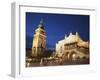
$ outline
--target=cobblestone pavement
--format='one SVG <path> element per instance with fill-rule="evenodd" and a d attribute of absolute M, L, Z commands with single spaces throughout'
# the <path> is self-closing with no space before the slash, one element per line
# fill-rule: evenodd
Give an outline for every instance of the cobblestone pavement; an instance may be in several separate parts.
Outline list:
<path fill-rule="evenodd" d="M 68 65 L 76 65 L 89 64 L 89 59 L 80 59 L 78 60 L 68 60 L 62 61 L 58 60 L 60 61 L 53 60 L 49 61 L 45 61 L 40 64 L 40 62 L 38 62 L 32 63 L 32 62 L 25 66 L 30 67 L 34 67 L 47 66 L 55 66 Z"/>

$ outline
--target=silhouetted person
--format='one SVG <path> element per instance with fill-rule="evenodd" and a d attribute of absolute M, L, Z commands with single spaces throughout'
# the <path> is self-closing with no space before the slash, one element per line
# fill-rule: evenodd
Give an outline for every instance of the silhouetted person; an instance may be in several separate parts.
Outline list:
<path fill-rule="evenodd" d="M 40 62 L 40 66 L 46 66 L 47 65 L 47 61 L 46 58 L 42 58 Z"/>

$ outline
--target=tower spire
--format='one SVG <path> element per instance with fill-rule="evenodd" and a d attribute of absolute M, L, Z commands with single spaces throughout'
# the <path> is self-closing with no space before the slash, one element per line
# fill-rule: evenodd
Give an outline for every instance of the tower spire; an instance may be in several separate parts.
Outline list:
<path fill-rule="evenodd" d="M 41 18 L 40 22 L 38 26 L 40 28 L 44 29 L 43 19 Z"/>
<path fill-rule="evenodd" d="M 41 24 L 43 24 L 43 18 L 41 18 L 40 23 Z"/>

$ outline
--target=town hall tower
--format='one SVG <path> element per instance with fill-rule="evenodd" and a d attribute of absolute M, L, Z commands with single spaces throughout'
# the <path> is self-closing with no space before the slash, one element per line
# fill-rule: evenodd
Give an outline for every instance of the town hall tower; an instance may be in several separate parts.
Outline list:
<path fill-rule="evenodd" d="M 39 24 L 37 29 L 35 31 L 33 38 L 32 51 L 32 56 L 42 56 L 44 54 L 46 47 L 46 32 L 44 27 L 43 20 L 41 20 Z"/>

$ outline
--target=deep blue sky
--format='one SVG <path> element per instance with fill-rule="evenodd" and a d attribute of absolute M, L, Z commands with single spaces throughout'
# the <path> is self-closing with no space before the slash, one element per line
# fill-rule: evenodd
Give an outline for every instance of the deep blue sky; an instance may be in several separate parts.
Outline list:
<path fill-rule="evenodd" d="M 47 39 L 46 37 L 47 43 L 47 48 L 54 48 L 56 43 L 60 40 L 64 39 L 65 33 L 68 36 L 71 31 L 74 35 L 76 31 L 77 32 L 78 32 L 80 36 L 83 40 L 88 40 L 89 42 L 89 15 L 83 15 L 67 14 L 59 14 L 43 13 L 38 13 L 26 12 L 26 48 L 30 48 L 32 47 L 32 43 L 33 37 L 35 30 L 40 22 L 41 19 L 43 19 L 44 24 L 46 32 Z"/>

